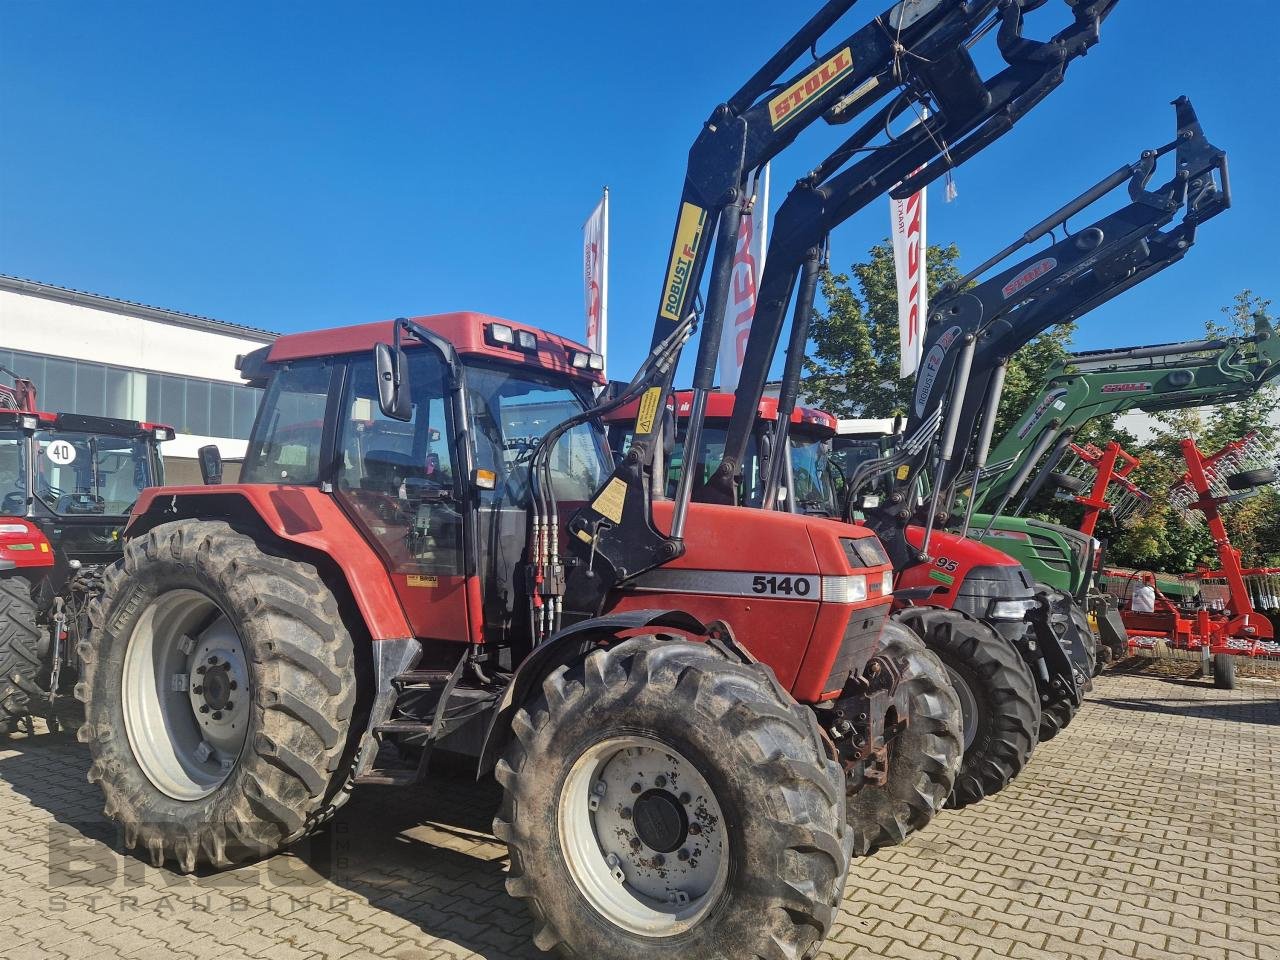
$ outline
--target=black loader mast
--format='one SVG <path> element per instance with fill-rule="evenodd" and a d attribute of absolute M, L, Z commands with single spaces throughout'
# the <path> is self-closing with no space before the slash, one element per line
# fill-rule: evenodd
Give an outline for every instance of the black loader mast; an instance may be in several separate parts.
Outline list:
<path fill-rule="evenodd" d="M 570 542 L 576 561 L 568 571 L 568 589 L 557 586 L 575 613 L 594 614 L 614 584 L 682 555 L 684 529 L 696 471 L 685 469 L 676 495 L 669 535 L 656 530 L 651 515 L 652 468 L 659 444 L 665 396 L 670 392 L 680 349 L 702 320 L 684 452 L 691 461 L 700 444 L 706 399 L 712 385 L 735 250 L 749 178 L 819 118 L 844 124 L 886 98 L 890 102 L 825 165 L 820 181 L 859 154 L 859 188 L 842 208 L 841 220 L 903 180 L 914 189 L 983 149 L 1061 82 L 1065 65 L 1098 41 L 1099 25 L 1119 0 L 1070 1 L 1074 23 L 1046 44 L 1022 38 L 1023 16 L 1048 0 L 903 0 L 819 55 L 818 44 L 853 5 L 853 0 L 839 0 L 827 4 L 743 86 L 713 111 L 692 148 L 653 332 L 653 352 L 642 373 L 595 413 L 603 414 L 644 394 L 632 444 L 625 459 L 569 522 Z M 1010 68 L 987 82 L 980 74 L 969 50 L 992 30 Z M 887 122 L 911 109 L 917 103 L 936 111 L 930 120 L 903 135 L 871 145 Z M 737 409 L 754 411 L 763 391 L 763 377 L 751 376 L 739 387 Z M 755 340 L 757 363 L 767 370 L 779 337 L 776 330 Z M 554 584 L 565 576 L 554 569 L 531 575 L 536 582 Z M 711 266 L 705 307 L 697 297 L 709 262 Z M 928 169 L 913 179 L 910 173 L 928 162 Z M 808 53 L 813 63 L 795 66 Z"/>
<path fill-rule="evenodd" d="M 1173 141 L 1122 167 L 1022 235 L 1018 240 L 945 290 L 932 306 L 924 341 L 924 354 L 903 445 L 889 457 L 860 465 L 850 480 L 848 510 L 860 507 L 895 559 L 916 553 L 900 534 L 911 512 L 909 489 L 926 469 L 933 494 L 924 519 L 926 536 L 920 553 L 928 553 L 928 535 L 950 507 L 954 488 L 965 473 L 980 475 L 985 466 L 1008 358 L 1049 327 L 1074 321 L 1182 259 L 1195 243 L 1198 226 L 1229 208 L 1231 196 L 1226 154 L 1207 141 L 1190 100 L 1176 100 L 1178 135 Z M 1126 184 L 1130 203 L 1084 228 L 1071 231 L 1067 221 Z M 1050 246 L 981 280 L 1020 249 L 1048 236 L 1054 240 Z M 857 503 L 870 480 L 888 477 L 888 495 L 876 503 Z M 1166 185 L 1148 189 L 1161 157 L 1175 156 L 1175 170 Z M 1178 224 L 1169 227 L 1181 209 L 1186 211 Z"/>
<path fill-rule="evenodd" d="M 770 244 L 722 462 L 699 493 L 701 500 L 732 502 L 751 430 L 750 416 L 763 391 L 797 281 L 799 288 L 779 403 L 779 436 L 771 447 L 781 451 L 790 414 L 797 400 L 799 377 L 822 254 L 829 232 L 885 192 L 907 197 L 993 143 L 1063 82 L 1068 66 L 1100 40 L 1100 26 L 1119 0 L 1073 3 L 1073 21 L 1047 42 L 1030 40 L 1022 36 L 1023 14 L 1044 3 L 1000 5 L 997 47 L 1007 67 L 986 81 L 978 73 L 968 50 L 983 34 L 972 35 L 949 59 L 924 45 L 902 52 L 896 65 L 897 94 L 794 187 L 774 217 Z M 890 125 L 906 114 L 922 118 L 899 136 L 887 135 Z M 765 498 L 776 497 L 777 462 L 772 465 Z M 918 108 L 927 107 L 931 114 L 924 119 Z M 883 133 L 889 142 L 876 143 Z"/>

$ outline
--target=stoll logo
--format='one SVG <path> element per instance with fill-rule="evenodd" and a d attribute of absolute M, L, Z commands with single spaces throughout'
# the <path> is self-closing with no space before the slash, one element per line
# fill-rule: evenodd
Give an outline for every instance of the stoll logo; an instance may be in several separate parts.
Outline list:
<path fill-rule="evenodd" d="M 923 416 L 925 407 L 930 393 L 948 353 L 950 347 L 960 338 L 961 330 L 960 326 L 954 326 L 945 332 L 929 351 L 919 369 L 917 388 L 915 398 L 915 413 L 917 417 Z"/>
<path fill-rule="evenodd" d="M 775 130 L 781 128 L 801 113 L 803 109 L 851 71 L 854 65 L 851 48 L 844 48 L 769 101 L 770 117 Z"/>
<path fill-rule="evenodd" d="M 1002 288 L 1004 299 L 1008 299 L 1035 281 L 1041 278 L 1057 268 L 1059 262 L 1052 257 L 1042 259 L 1014 278 Z"/>
<path fill-rule="evenodd" d="M 1126 383 L 1118 383 L 1105 385 L 1102 390 L 1102 394 L 1131 393 L 1145 393 L 1153 391 L 1153 384 L 1150 382 L 1130 382 Z"/>
<path fill-rule="evenodd" d="M 680 322 L 688 290 L 690 275 L 703 239 L 706 220 L 706 210 L 687 202 L 682 205 L 671 261 L 659 316 L 676 323 Z"/>
<path fill-rule="evenodd" d="M 1064 387 L 1048 392 L 1035 409 L 1029 420 L 1020 427 L 1016 436 L 1021 440 L 1026 438 L 1053 405 L 1068 392 Z"/>

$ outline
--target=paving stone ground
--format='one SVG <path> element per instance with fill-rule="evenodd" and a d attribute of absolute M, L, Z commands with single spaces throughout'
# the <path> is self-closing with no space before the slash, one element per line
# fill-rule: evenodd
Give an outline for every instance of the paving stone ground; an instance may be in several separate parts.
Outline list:
<path fill-rule="evenodd" d="M 882 957 L 1051 960 L 1117 958 L 1192 958 L 1276 960 L 1280 947 L 1280 683 L 1249 680 L 1232 692 L 1217 691 L 1176 665 L 1100 678 L 1088 704 L 1068 731 L 1041 747 L 1027 772 L 1005 792 L 971 809 L 945 812 L 920 836 L 855 864 L 824 960 Z M 102 818 L 99 791 L 85 781 L 86 753 L 72 738 L 42 734 L 0 742 L 0 956 L 10 960 L 75 958 L 336 960 L 536 957 L 524 913 L 504 893 L 505 850 L 487 832 L 497 798 L 494 787 L 456 779 L 412 793 L 363 788 L 326 835 L 261 865 L 218 875 L 187 878 L 117 853 L 118 839 Z"/>

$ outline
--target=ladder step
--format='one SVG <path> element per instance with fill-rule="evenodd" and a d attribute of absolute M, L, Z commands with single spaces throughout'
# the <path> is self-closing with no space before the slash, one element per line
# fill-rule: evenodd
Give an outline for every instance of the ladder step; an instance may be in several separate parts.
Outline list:
<path fill-rule="evenodd" d="M 430 734 L 433 724 L 419 721 L 403 720 L 392 720 L 377 724 L 373 728 L 379 733 L 404 734 Z"/>
<path fill-rule="evenodd" d="M 423 687 L 443 687 L 451 677 L 451 672 L 436 670 L 410 670 L 393 678 L 392 683 L 400 689 Z"/>
<path fill-rule="evenodd" d="M 374 769 L 356 778 L 355 783 L 363 785 L 402 786 L 410 786 L 420 781 L 421 775 L 420 771 L 407 769 L 402 770 L 392 769 Z"/>

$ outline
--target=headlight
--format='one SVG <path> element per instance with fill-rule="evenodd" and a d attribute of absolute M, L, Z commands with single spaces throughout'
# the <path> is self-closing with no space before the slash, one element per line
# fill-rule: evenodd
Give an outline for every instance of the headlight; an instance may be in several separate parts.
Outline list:
<path fill-rule="evenodd" d="M 822 598 L 823 602 L 840 603 L 856 603 L 866 600 L 868 595 L 866 577 L 862 575 L 850 575 L 846 576 L 822 576 Z"/>
<path fill-rule="evenodd" d="M 997 600 L 991 604 L 988 616 L 992 619 L 1017 621 L 1024 619 L 1026 613 L 1037 606 L 1036 600 Z"/>
<path fill-rule="evenodd" d="M 894 573 L 891 569 L 885 571 L 882 575 L 882 593 L 885 595 L 891 594 L 894 589 Z"/>

